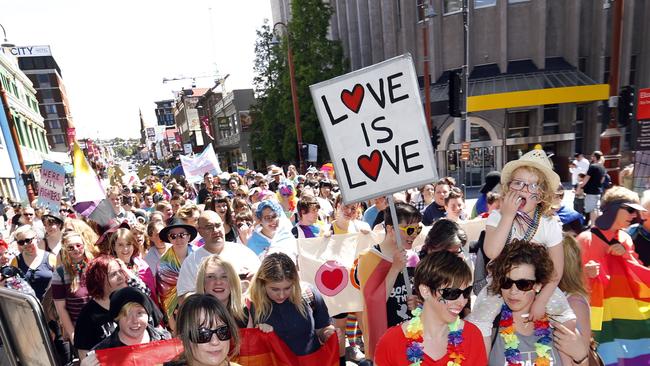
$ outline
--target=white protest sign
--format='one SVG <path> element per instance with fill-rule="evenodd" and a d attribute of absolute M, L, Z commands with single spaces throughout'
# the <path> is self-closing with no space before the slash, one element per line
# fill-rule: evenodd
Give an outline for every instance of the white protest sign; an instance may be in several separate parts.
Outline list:
<path fill-rule="evenodd" d="M 346 203 L 366 200 L 437 180 L 437 173 L 433 151 L 423 110 L 415 71 L 411 55 L 406 54 L 309 87 L 337 175 L 340 188 Z"/>
<path fill-rule="evenodd" d="M 214 175 L 222 172 L 221 171 L 215 152 L 212 147 L 212 145 L 208 145 L 201 154 L 197 155 L 193 158 L 187 156 L 181 155 L 180 158 L 184 173 L 187 181 L 193 183 L 203 181 L 203 176 L 207 171 Z"/>
<path fill-rule="evenodd" d="M 50 161 L 44 160 L 41 169 L 41 176 L 38 187 L 38 199 L 37 203 L 39 207 L 45 207 L 51 212 L 58 214 L 60 207 L 60 201 L 64 191 L 65 185 L 65 169 L 60 165 Z"/>

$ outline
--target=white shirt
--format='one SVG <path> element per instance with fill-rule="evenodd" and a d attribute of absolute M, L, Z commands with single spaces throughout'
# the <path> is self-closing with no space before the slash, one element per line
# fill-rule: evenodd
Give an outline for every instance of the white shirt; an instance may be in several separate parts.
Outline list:
<path fill-rule="evenodd" d="M 256 273 L 260 265 L 260 261 L 253 251 L 244 245 L 230 242 L 225 242 L 219 257 L 232 265 L 237 273 Z M 177 284 L 177 295 L 181 296 L 187 293 L 196 291 L 196 279 L 199 267 L 204 258 L 213 255 L 203 246 L 189 255 L 182 263 Z"/>
<path fill-rule="evenodd" d="M 538 229 L 533 237 L 532 242 L 541 244 L 548 248 L 561 244 L 563 238 L 562 233 L 562 227 L 560 222 L 553 216 L 542 216 L 540 222 Z M 501 217 L 499 210 L 493 210 L 488 217 L 486 225 L 494 227 L 498 227 Z M 512 239 L 522 239 L 525 234 L 511 228 L 512 235 Z"/>

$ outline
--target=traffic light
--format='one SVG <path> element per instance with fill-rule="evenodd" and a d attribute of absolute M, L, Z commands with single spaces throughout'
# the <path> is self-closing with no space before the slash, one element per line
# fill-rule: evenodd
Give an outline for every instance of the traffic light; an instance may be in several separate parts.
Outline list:
<path fill-rule="evenodd" d="M 300 149 L 300 155 L 303 161 L 307 161 L 308 157 L 308 144 L 302 143 Z"/>
<path fill-rule="evenodd" d="M 450 71 L 449 77 L 448 100 L 449 115 L 453 117 L 461 117 L 461 98 L 460 94 L 461 86 L 461 81 L 460 74 L 456 71 Z"/>
<path fill-rule="evenodd" d="M 636 95 L 636 91 L 634 86 L 624 86 L 621 90 L 619 97 L 618 106 L 618 122 L 621 127 L 625 127 L 634 120 L 635 104 Z"/>

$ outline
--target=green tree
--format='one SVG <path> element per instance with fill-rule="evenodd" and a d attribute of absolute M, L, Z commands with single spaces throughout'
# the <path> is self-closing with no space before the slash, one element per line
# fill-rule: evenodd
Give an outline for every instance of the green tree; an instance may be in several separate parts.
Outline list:
<path fill-rule="evenodd" d="M 257 158 L 275 161 L 280 163 L 297 161 L 297 140 L 291 98 L 290 77 L 286 60 L 288 42 L 291 42 L 300 114 L 302 137 L 304 143 L 318 144 L 319 150 L 319 160 L 323 161 L 330 158 L 309 90 L 310 85 L 344 74 L 347 68 L 340 42 L 327 39 L 328 28 L 333 11 L 329 4 L 320 0 L 293 0 L 291 4 L 292 8 L 292 18 L 288 25 L 288 36 L 281 25 L 275 29 L 284 35 L 279 45 L 273 46 L 271 42 L 273 29 L 266 22 L 258 33 L 258 39 L 256 43 L 255 83 L 258 99 L 256 121 L 257 125 L 253 134 L 253 146 L 259 147 Z"/>

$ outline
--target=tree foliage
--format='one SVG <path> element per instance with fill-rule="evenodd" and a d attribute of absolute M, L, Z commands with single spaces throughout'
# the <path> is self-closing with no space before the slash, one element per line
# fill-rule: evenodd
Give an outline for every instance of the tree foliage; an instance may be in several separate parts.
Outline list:
<path fill-rule="evenodd" d="M 276 34 L 283 35 L 278 45 L 272 44 L 273 30 L 267 20 L 257 33 L 258 37 L 255 47 L 256 57 L 254 68 L 256 75 L 254 81 L 256 92 L 257 104 L 253 111 L 256 120 L 252 138 L 253 153 L 256 159 L 284 163 L 297 161 L 297 140 L 292 106 L 290 76 L 287 61 L 288 41 L 292 49 L 301 122 L 302 142 L 319 145 L 319 160 L 323 161 L 329 158 L 322 131 L 319 124 L 309 89 L 310 85 L 341 75 L 347 70 L 340 41 L 330 41 L 327 37 L 331 16 L 333 12 L 329 4 L 320 0 L 291 0 L 292 18 L 285 29 L 281 24 L 275 27 Z"/>

